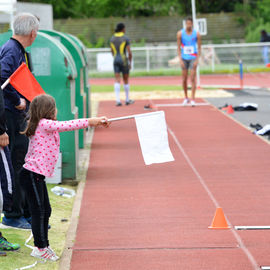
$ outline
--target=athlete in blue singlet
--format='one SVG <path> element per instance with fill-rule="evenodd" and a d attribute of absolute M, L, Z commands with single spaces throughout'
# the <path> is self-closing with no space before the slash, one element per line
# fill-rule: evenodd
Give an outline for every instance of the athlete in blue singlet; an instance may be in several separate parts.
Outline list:
<path fill-rule="evenodd" d="M 187 88 L 188 72 L 189 68 L 191 71 L 190 77 L 191 77 L 192 88 L 191 105 L 195 106 L 196 79 L 196 70 L 198 63 L 201 50 L 201 38 L 199 32 L 193 29 L 193 22 L 192 18 L 186 18 L 186 28 L 181 30 L 177 32 L 177 36 L 178 54 L 180 61 L 180 65 L 182 69 L 182 75 L 183 81 L 182 81 L 185 97 L 184 102 L 183 100 L 183 105 L 187 105 L 189 101 Z"/>

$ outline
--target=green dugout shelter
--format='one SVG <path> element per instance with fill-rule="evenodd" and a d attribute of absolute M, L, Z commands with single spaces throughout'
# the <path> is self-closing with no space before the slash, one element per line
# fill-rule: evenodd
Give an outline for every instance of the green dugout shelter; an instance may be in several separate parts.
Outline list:
<path fill-rule="evenodd" d="M 84 57 L 81 49 L 74 40 L 68 35 L 64 33 L 52 30 L 41 30 L 40 32 L 45 33 L 55 38 L 61 42 L 66 48 L 72 56 L 77 70 L 77 76 L 75 79 L 75 102 L 78 109 L 78 118 L 86 118 L 88 115 L 88 97 L 87 93 L 88 89 L 85 89 L 85 82 L 86 78 L 85 78 L 87 66 L 87 62 Z M 79 130 L 79 148 L 83 148 L 84 144 L 85 130 Z"/>
<path fill-rule="evenodd" d="M 87 116 L 90 117 L 91 117 L 91 97 L 90 99 L 91 94 L 88 75 L 89 71 L 88 66 L 88 56 L 86 47 L 84 45 L 81 40 L 76 37 L 76 36 L 66 33 L 79 47 L 81 50 L 81 51 L 86 63 L 84 75 L 84 90 L 87 96 L 87 104 L 88 102 L 87 109 Z"/>

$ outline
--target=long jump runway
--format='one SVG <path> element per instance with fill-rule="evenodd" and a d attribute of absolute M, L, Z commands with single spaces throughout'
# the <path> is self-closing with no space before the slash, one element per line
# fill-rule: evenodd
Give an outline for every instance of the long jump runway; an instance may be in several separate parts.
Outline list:
<path fill-rule="evenodd" d="M 141 153 L 134 120 L 113 122 L 109 129 L 96 128 L 93 140 L 88 174 L 84 192 L 76 238 L 73 249 L 71 269 L 110 270 L 175 270 L 189 269 L 212 270 L 239 270 L 260 269 L 260 265 L 270 265 L 270 230 L 235 231 L 233 226 L 270 225 L 270 146 L 259 138 L 212 106 L 189 107 L 163 106 L 167 121 L 170 147 L 175 158 L 174 162 L 145 166 Z M 115 107 L 113 101 L 100 102 L 99 114 L 114 117 L 146 112 L 142 108 L 149 101 L 138 101 L 130 106 Z M 226 230 L 209 229 L 217 206 L 222 207 L 231 228 Z M 176 100 L 151 101 L 157 104 L 177 103 Z"/>

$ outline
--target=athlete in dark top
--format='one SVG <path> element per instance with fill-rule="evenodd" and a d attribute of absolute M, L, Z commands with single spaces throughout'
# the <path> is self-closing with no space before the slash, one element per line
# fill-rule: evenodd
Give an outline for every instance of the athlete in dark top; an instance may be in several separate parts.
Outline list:
<path fill-rule="evenodd" d="M 125 104 L 128 105 L 135 102 L 129 98 L 129 71 L 131 66 L 132 56 L 129 39 L 125 35 L 125 26 L 123 23 L 119 23 L 116 28 L 115 32 L 110 41 L 110 45 L 112 54 L 114 58 L 114 64 L 115 81 L 114 88 L 116 96 L 116 106 L 121 106 L 122 104 L 120 100 L 121 77 L 120 74 L 121 72 L 123 76 L 124 85 L 124 89 L 126 94 L 126 100 Z M 127 55 L 128 52 L 128 57 Z"/>

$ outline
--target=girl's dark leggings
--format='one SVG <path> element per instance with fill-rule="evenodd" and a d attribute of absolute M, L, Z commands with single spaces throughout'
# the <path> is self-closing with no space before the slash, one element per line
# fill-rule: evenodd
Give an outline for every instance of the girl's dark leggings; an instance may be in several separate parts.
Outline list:
<path fill-rule="evenodd" d="M 32 219 L 32 230 L 34 241 L 35 246 L 39 248 L 43 248 L 49 246 L 48 235 L 48 228 L 49 218 L 51 214 L 51 208 L 50 204 L 46 185 L 45 180 L 45 176 L 32 172 L 26 169 L 22 168 L 20 173 L 20 177 L 21 185 L 25 191 Z"/>

